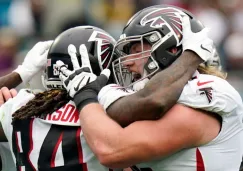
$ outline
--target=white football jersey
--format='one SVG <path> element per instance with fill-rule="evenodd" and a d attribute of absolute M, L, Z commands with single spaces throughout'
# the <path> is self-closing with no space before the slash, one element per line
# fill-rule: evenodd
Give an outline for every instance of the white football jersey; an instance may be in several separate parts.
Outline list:
<path fill-rule="evenodd" d="M 217 113 L 222 116 L 222 127 L 220 132 L 217 137 L 207 144 L 199 147 L 182 150 L 166 158 L 144 163 L 134 166 L 133 170 L 139 169 L 142 170 L 144 169 L 158 171 L 230 171 L 238 171 L 239 169 L 243 153 L 243 143 L 242 139 L 243 135 L 243 110 L 242 99 L 236 90 L 226 81 L 220 78 L 210 75 L 198 74 L 194 79 L 190 80 L 184 88 L 178 102 L 194 108 L 198 108 Z"/>
<path fill-rule="evenodd" d="M 16 171 L 16 169 L 12 156 L 10 148 L 8 142 L 0 142 L 0 153 L 2 164 L 2 171 Z"/>
<path fill-rule="evenodd" d="M 15 98 L 11 99 L 1 106 L 0 111 L 0 117 L 3 129 L 9 143 L 14 161 L 16 164 L 18 171 L 22 171 L 26 170 L 30 171 L 45 170 L 45 171 L 53 169 L 57 171 L 62 171 L 67 170 L 71 171 L 75 170 L 88 171 L 112 171 L 112 170 L 101 165 L 85 141 L 79 120 L 79 114 L 73 102 L 71 101 L 55 112 L 42 118 L 32 118 L 24 120 L 18 120 L 12 126 L 12 114 L 18 109 L 32 99 L 35 96 L 25 90 L 21 90 Z"/>

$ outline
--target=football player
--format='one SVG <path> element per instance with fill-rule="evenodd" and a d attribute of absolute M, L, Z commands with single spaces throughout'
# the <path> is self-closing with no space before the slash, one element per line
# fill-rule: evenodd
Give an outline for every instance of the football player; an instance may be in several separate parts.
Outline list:
<path fill-rule="evenodd" d="M 1 108 L 1 115 L 3 116 L 1 122 L 5 133 L 12 149 L 16 163 L 17 169 L 36 170 L 44 170 L 57 167 L 60 169 L 77 169 L 82 168 L 90 170 L 106 170 L 109 168 L 102 167 L 86 144 L 79 125 L 78 113 L 74 104 L 70 99 L 73 95 L 73 90 L 69 97 L 67 92 L 63 90 L 63 85 L 59 78 L 59 73 L 56 65 L 56 61 L 61 59 L 70 70 L 79 66 L 77 65 L 72 65 L 69 57 L 74 55 L 73 46 L 69 46 L 69 52 L 67 46 L 74 43 L 74 47 L 79 47 L 80 44 L 85 44 L 88 49 L 89 59 L 91 62 L 92 70 L 97 74 L 102 70 L 111 65 L 111 53 L 113 49 L 114 40 L 104 31 L 94 27 L 78 27 L 67 31 L 60 35 L 54 42 L 49 51 L 47 61 L 41 52 L 41 60 L 46 60 L 46 69 L 43 78 L 43 82 L 46 88 L 50 90 L 35 95 L 30 92 L 22 89 L 17 96 L 6 103 Z M 191 61 L 182 58 L 181 62 L 185 61 L 185 68 L 187 68 L 187 72 L 167 81 L 172 83 L 179 79 L 183 80 L 174 86 L 181 88 L 190 77 L 202 60 L 191 52 L 183 54 Z M 172 103 L 179 95 L 181 91 L 175 91 L 175 96 L 172 100 L 168 98 L 168 103 Z M 83 48 L 81 47 L 79 52 L 83 53 Z M 19 74 L 22 80 L 29 80 L 24 78 Z M 82 61 L 75 58 L 80 63 Z M 12 123 L 13 127 L 8 126 Z M 39 65 L 44 66 L 40 62 Z M 180 70 L 181 68 L 174 67 Z M 77 75 L 80 71 L 75 73 Z M 81 54 L 75 52 L 75 54 Z M 29 132 L 29 134 L 24 133 Z"/>
<path fill-rule="evenodd" d="M 44 68 L 46 64 L 46 60 L 48 51 L 53 41 L 47 41 L 43 42 L 40 42 L 35 45 L 27 54 L 22 64 L 17 67 L 13 72 L 7 75 L 0 78 L 0 89 L 1 87 L 0 96 L 0 106 L 6 101 L 11 98 L 16 96 L 17 92 L 14 88 L 20 84 L 21 83 L 27 84 L 31 80 L 33 76 Z"/>
<path fill-rule="evenodd" d="M 1 121 L 2 127 L 9 143 L 17 170 L 49 170 L 53 169 L 58 170 L 91 170 L 109 171 L 110 169 L 101 165 L 87 145 L 84 138 L 81 130 L 77 111 L 74 103 L 63 88 L 58 75 L 58 71 L 55 64 L 57 60 L 61 59 L 66 62 L 67 66 L 71 69 L 74 67 L 71 62 L 67 47 L 71 43 L 75 45 L 85 44 L 89 51 L 90 60 L 96 74 L 105 68 L 110 66 L 111 60 L 111 55 L 115 41 L 110 35 L 103 30 L 92 26 L 80 26 L 68 30 L 59 35 L 52 44 L 48 52 L 48 57 L 40 56 L 40 60 L 44 60 L 45 71 L 42 78 L 46 91 L 36 94 L 24 89 L 20 90 L 17 96 L 7 101 L 0 109 Z M 40 63 L 38 65 L 44 65 Z"/>
<path fill-rule="evenodd" d="M 198 69 L 185 86 L 177 103 L 166 113 L 167 108 L 163 105 L 165 99 L 170 99 L 176 89 L 171 90 L 171 86 L 161 84 L 163 78 L 159 77 L 158 70 L 162 70 L 173 78 L 175 73 L 166 68 L 170 65 L 176 66 L 182 51 L 192 51 L 203 59 L 213 55 L 213 46 L 206 35 L 206 29 L 201 27 L 190 13 L 175 7 L 165 6 L 154 6 L 145 9 L 134 15 L 123 30 L 123 35 L 116 45 L 114 51 L 119 56 L 117 60 L 113 62 L 113 70 L 116 74 L 116 80 L 122 85 L 141 90 L 134 94 L 131 90 L 114 85 L 105 86 L 110 74 L 107 69 L 99 75 L 93 74 L 88 59 L 88 55 L 83 45 L 79 46 L 83 62 L 82 68 L 77 67 L 72 71 L 67 68 L 64 63 L 58 60 L 57 64 L 60 69 L 60 77 L 69 94 L 74 97 L 75 104 L 80 112 L 79 119 L 87 142 L 102 164 L 112 168 L 132 166 L 132 170 L 187 170 L 239 170 L 241 160 L 243 152 L 242 146 L 243 126 L 243 109 L 242 100 L 238 92 L 225 80 L 225 76 L 219 69 L 205 64 Z M 135 120 L 142 120 L 151 107 L 157 106 L 153 103 L 158 105 L 157 111 L 159 120 L 151 121 L 139 121 L 131 123 Z M 123 125 L 128 127 L 123 128 L 108 116 L 123 118 Z M 70 46 L 72 61 L 77 64 L 75 55 L 76 51 L 74 47 Z M 163 97 L 158 89 L 164 86 L 167 91 Z M 99 92 L 99 101 L 103 106 L 99 104 L 97 98 Z M 108 117 L 104 109 L 107 109 Z"/>
<path fill-rule="evenodd" d="M 58 121 L 58 118 L 63 120 L 66 117 L 56 117 L 55 115 L 60 115 L 69 113 L 74 115 L 72 117 L 68 116 L 70 120 L 60 124 L 69 125 L 69 121 L 78 123 L 78 112 L 75 113 L 75 106 L 73 106 L 72 102 L 68 103 L 70 99 L 67 96 L 65 91 L 61 90 L 63 88 L 58 76 L 58 71 L 55 65 L 55 61 L 61 58 L 64 63 L 72 69 L 72 65 L 70 59 L 67 49 L 69 44 L 73 44 L 77 47 L 84 42 L 89 51 L 92 56 L 90 59 L 94 70 L 100 69 L 104 66 L 109 66 L 111 62 L 110 57 L 112 48 L 112 44 L 114 41 L 108 34 L 104 34 L 104 31 L 91 27 L 86 27 L 88 28 L 72 29 L 60 35 L 55 41 L 49 53 L 48 59 L 46 59 L 47 52 L 49 49 L 52 43 L 51 41 L 38 43 L 27 55 L 22 65 L 12 73 L 0 79 L 2 84 L 11 88 L 22 82 L 27 83 L 35 73 L 40 72 L 41 68 L 47 65 L 43 80 L 45 87 L 52 90 L 37 95 L 33 95 L 28 91 L 22 90 L 20 94 L 15 98 L 11 100 L 2 107 L 2 111 L 6 110 L 8 111 L 1 114 L 4 116 L 11 116 L 13 112 L 19 113 L 13 115 L 15 120 L 14 127 L 9 129 L 8 124 L 13 120 L 6 117 L 2 120 L 3 128 L 6 128 L 5 133 L 10 141 L 11 148 L 16 156 L 16 165 L 19 169 L 23 168 L 34 169 L 39 165 L 39 169 L 43 167 L 45 168 L 66 165 L 64 158 L 59 164 L 59 157 L 54 159 L 47 158 L 46 161 L 52 161 L 52 163 L 39 160 L 39 150 L 45 154 L 40 156 L 45 157 L 51 150 L 46 154 L 45 150 L 42 150 L 38 149 L 42 144 L 44 149 L 49 145 L 48 143 L 40 144 L 37 141 L 31 140 L 37 145 L 37 153 L 34 147 L 32 152 L 30 149 L 32 144 L 27 144 L 23 150 L 22 143 L 26 144 L 27 139 L 21 139 L 23 130 L 24 129 L 32 129 L 32 126 L 37 125 L 32 123 L 37 120 L 37 122 L 42 118 L 38 118 L 30 122 L 30 120 L 24 122 L 17 120 L 32 117 L 33 114 L 39 117 L 54 112 L 53 118 L 48 118 L 51 120 Z M 182 61 L 186 61 L 188 72 L 184 73 L 183 76 L 179 76 L 167 81 L 172 83 L 177 79 L 183 79 L 177 86 L 182 87 L 190 77 L 202 59 L 195 57 L 196 55 L 192 54 L 186 58 L 191 60 L 182 59 Z M 2 89 L 3 94 L 9 93 L 8 96 L 3 96 L 6 98 L 15 96 L 7 89 Z M 31 136 L 35 134 L 35 128 L 26 138 L 34 139 L 36 136 Z M 51 130 L 47 137 L 43 136 L 41 140 L 47 138 L 52 137 Z M 10 138 L 12 136 L 11 131 L 16 134 L 14 141 Z M 31 101 L 27 105 L 16 112 L 17 109 L 26 104 L 29 100 Z M 30 128 L 25 128 L 19 125 L 30 125 Z M 91 170 L 96 165 L 86 166 Z M 55 141 L 52 143 L 58 143 L 55 145 L 59 145 L 60 141 Z M 76 163 L 78 168 L 82 165 Z M 178 74 L 181 68 L 174 67 L 178 69 Z M 62 142 L 67 141 L 63 137 Z M 175 97 L 179 96 L 179 92 L 174 92 L 178 94 Z M 80 150 L 77 150 L 78 154 L 80 155 Z M 89 159 L 83 161 L 91 162 Z M 33 57 L 39 60 L 32 60 Z M 170 98 L 167 103 L 171 103 Z M 51 123 L 48 127 L 53 127 Z M 21 146 L 21 149 L 15 147 Z M 30 100 L 36 96 L 34 100 Z M 50 144 L 50 148 L 54 147 Z M 85 144 L 83 148 L 87 148 Z M 73 160 L 71 156 L 69 160 Z M 69 167 L 67 163 L 67 168 L 71 168 Z M 40 104 L 44 103 L 43 106 Z M 43 166 L 42 162 L 45 163 Z"/>
<path fill-rule="evenodd" d="M 68 30 L 56 38 L 49 51 L 46 63 L 46 68 L 43 77 L 43 81 L 44 85 L 48 91 L 38 94 L 33 94 L 29 91 L 23 90 L 14 98 L 5 103 L 1 108 L 2 121 L 1 121 L 4 131 L 12 150 L 18 170 L 24 169 L 29 170 L 44 170 L 54 168 L 62 170 L 69 169 L 107 170 L 109 169 L 101 165 L 87 145 L 83 136 L 80 126 L 78 115 L 76 107 L 70 97 L 73 97 L 73 91 L 69 94 L 63 89 L 63 85 L 59 78 L 59 72 L 55 62 L 61 59 L 70 70 L 78 68 L 81 63 L 84 64 L 80 58 L 75 58 L 78 63 L 73 65 L 70 57 L 79 56 L 85 52 L 84 48 L 80 47 L 80 54 L 73 51 L 81 44 L 85 44 L 88 49 L 88 57 L 91 62 L 92 69 L 94 73 L 99 74 L 101 70 L 110 66 L 111 62 L 111 54 L 113 49 L 114 39 L 102 30 L 94 27 L 89 26 L 87 27 L 79 27 Z M 190 70 L 185 75 L 182 82 L 176 85 L 180 87 L 186 83 L 185 79 L 190 77 L 193 72 L 193 68 L 195 69 L 202 60 L 190 51 L 188 58 L 193 59 L 187 63 Z M 40 56 L 44 60 L 45 56 Z M 83 70 L 74 73 L 77 74 Z M 103 70 L 104 73 L 108 70 Z M 11 122 L 13 126 L 10 127 Z"/>
<path fill-rule="evenodd" d="M 6 102 L 8 100 L 16 96 L 18 92 L 13 88 L 23 82 L 26 84 L 46 63 L 46 58 L 48 50 L 50 47 L 53 41 L 47 41 L 45 42 L 40 42 L 35 45 L 28 53 L 25 58 L 24 62 L 13 72 L 7 75 L 0 78 L 0 106 Z M 11 152 L 9 144 L 6 138 L 2 129 L 1 130 L 1 139 L 0 146 L 1 166 L 1 170 L 6 171 L 12 171 L 16 170 L 16 169 Z M 7 86 L 8 87 L 3 87 L 3 86 Z"/>

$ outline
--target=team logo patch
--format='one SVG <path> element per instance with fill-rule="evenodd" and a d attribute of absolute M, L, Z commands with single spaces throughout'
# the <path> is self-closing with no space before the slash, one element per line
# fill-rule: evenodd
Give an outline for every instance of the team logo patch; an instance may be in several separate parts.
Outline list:
<path fill-rule="evenodd" d="M 97 53 L 100 66 L 103 69 L 107 68 L 110 64 L 112 59 L 111 57 L 113 48 L 113 45 L 111 44 L 115 44 L 115 40 L 110 36 L 109 35 L 102 32 L 96 31 L 94 31 L 88 41 L 96 41 L 98 42 L 97 47 Z"/>
<path fill-rule="evenodd" d="M 177 10 L 173 8 L 169 7 L 165 8 L 162 8 L 156 9 L 143 17 L 140 22 L 141 25 L 144 26 L 149 23 L 150 23 L 150 27 L 155 28 L 161 28 L 165 25 L 174 31 L 176 35 L 174 35 L 178 38 L 178 42 L 181 42 L 182 38 L 182 26 L 181 15 L 185 15 L 186 14 L 182 14 Z"/>
<path fill-rule="evenodd" d="M 208 88 L 202 88 L 198 90 L 201 91 L 200 95 L 206 95 L 207 98 L 209 103 L 211 103 L 212 99 L 212 90 L 214 90 L 210 87 L 206 87 Z"/>

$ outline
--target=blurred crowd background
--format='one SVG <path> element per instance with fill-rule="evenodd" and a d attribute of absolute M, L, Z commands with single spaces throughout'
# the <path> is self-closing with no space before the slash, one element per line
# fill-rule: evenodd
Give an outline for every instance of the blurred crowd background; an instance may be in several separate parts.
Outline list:
<path fill-rule="evenodd" d="M 39 41 L 50 40 L 55 38 L 61 32 L 71 27 L 83 25 L 93 25 L 103 28 L 117 39 L 121 33 L 122 29 L 128 20 L 135 12 L 148 6 L 159 4 L 168 4 L 178 6 L 187 9 L 197 16 L 200 21 L 206 26 L 210 28 L 210 37 L 214 40 L 220 54 L 222 64 L 225 71 L 228 72 L 228 80 L 240 93 L 243 98 L 243 24 L 242 20 L 243 16 L 243 0 L 164 0 L 0 0 L 0 76 L 4 75 L 16 68 L 16 66 L 22 62 L 27 52 Z M 31 83 L 31 88 L 41 88 L 40 75 Z"/>

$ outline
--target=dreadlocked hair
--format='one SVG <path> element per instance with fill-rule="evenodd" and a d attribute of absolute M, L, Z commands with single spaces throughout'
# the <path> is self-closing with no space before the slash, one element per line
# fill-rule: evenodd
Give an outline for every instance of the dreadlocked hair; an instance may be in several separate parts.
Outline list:
<path fill-rule="evenodd" d="M 23 106 L 19 109 L 12 115 L 13 117 L 13 122 L 17 120 L 20 120 L 28 118 L 35 116 L 44 117 L 48 114 L 50 114 L 60 108 L 70 100 L 72 100 L 71 99 L 66 90 L 58 89 L 54 89 L 46 91 L 36 94 L 35 97 L 24 106 Z"/>

